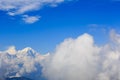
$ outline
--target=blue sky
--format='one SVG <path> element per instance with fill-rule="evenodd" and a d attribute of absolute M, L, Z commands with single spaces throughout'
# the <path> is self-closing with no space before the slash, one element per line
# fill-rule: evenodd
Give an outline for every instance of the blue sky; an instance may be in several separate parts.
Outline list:
<path fill-rule="evenodd" d="M 108 41 L 108 36 L 109 32 L 111 29 L 115 29 L 118 31 L 120 30 L 119 25 L 120 27 L 120 3 L 119 1 L 105 0 L 75 0 L 73 1 L 66 1 L 59 3 L 61 4 L 56 3 L 57 5 L 56 7 L 52 7 L 48 5 L 43 6 L 42 8 L 37 10 L 29 11 L 26 12 L 12 15 L 11 15 L 7 13 L 12 12 L 12 9 L 9 10 L 3 9 L 0 8 L 0 48 L 1 50 L 6 48 L 10 46 L 16 46 L 17 49 L 21 49 L 25 47 L 31 47 L 36 50 L 42 53 L 45 53 L 53 51 L 55 47 L 65 39 L 70 37 L 75 38 L 84 33 L 88 33 L 94 36 L 96 43 L 100 45 L 103 44 Z M 31 16 L 35 16 L 35 15 L 39 16 L 39 19 L 32 23 L 28 22 L 25 22 L 26 16 L 24 15 Z M 1 7 L 1 2 L 0 5 Z"/>

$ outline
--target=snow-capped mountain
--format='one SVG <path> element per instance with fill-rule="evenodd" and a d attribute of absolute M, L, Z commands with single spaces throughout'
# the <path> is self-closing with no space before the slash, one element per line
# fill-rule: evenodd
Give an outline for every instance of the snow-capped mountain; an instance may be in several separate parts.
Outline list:
<path fill-rule="evenodd" d="M 41 63 L 45 58 L 46 57 L 50 55 L 45 56 L 47 55 L 43 56 L 45 55 L 40 55 L 40 53 L 38 53 L 31 48 L 29 47 L 25 48 L 21 50 L 18 50 L 18 51 L 14 48 L 16 47 L 10 47 L 9 49 L 5 51 L 1 51 L 0 54 L 0 72 L 1 70 L 0 75 L 0 79 L 1 77 L 6 78 L 6 77 L 8 78 L 19 77 L 23 76 L 28 77 L 32 78 L 31 79 L 36 77 L 40 77 L 39 75 L 41 74 L 41 70 L 42 68 Z"/>
<path fill-rule="evenodd" d="M 20 56 L 20 55 L 23 56 L 28 56 L 35 57 L 37 53 L 31 48 L 29 47 L 25 48 L 23 50 L 19 50 L 17 55 Z"/>

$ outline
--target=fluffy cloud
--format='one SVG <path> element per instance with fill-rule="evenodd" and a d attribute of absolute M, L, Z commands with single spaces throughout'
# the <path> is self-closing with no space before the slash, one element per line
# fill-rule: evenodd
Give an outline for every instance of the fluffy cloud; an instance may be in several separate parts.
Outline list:
<path fill-rule="evenodd" d="M 54 53 L 51 53 L 47 55 L 41 55 L 30 48 L 26 48 L 22 50 L 15 50 L 15 47 L 11 47 L 7 50 L 3 51 L 0 52 L 0 79 L 7 77 L 12 77 L 17 76 L 15 77 L 23 76 L 33 78 L 33 76 L 35 80 L 41 80 L 41 76 L 42 78 L 43 76 L 48 80 L 120 80 L 120 38 L 120 34 L 117 34 L 113 29 L 110 33 L 110 38 L 111 36 L 110 42 L 102 46 L 97 46 L 94 42 L 94 40 L 92 36 L 86 33 L 82 35 L 75 39 L 69 38 L 70 39 L 66 39 L 59 45 L 58 45 Z"/>
<path fill-rule="evenodd" d="M 48 77 L 49 80 L 94 80 L 96 76 L 97 69 L 98 55 L 97 57 L 99 50 L 99 48 L 94 45 L 94 42 L 92 36 L 88 35 L 89 34 L 85 34 L 81 36 L 76 39 L 67 39 L 57 47 L 55 54 L 51 57 L 46 66 L 44 70 L 43 71 L 45 72 L 45 76 Z"/>
<path fill-rule="evenodd" d="M 32 16 L 24 15 L 23 17 L 23 21 L 26 23 L 31 24 L 37 22 L 40 18 L 40 16 Z"/>

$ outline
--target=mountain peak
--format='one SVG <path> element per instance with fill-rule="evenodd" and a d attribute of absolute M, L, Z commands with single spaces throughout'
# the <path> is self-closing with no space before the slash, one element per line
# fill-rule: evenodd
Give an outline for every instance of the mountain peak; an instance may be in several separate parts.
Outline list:
<path fill-rule="evenodd" d="M 14 46 L 10 46 L 6 52 L 10 55 L 15 55 L 16 54 L 16 50 Z"/>
<path fill-rule="evenodd" d="M 18 56 L 19 54 L 22 55 L 32 56 L 32 57 L 36 55 L 36 53 L 32 48 L 28 47 L 27 47 L 23 49 L 18 51 Z"/>
<path fill-rule="evenodd" d="M 32 51 L 33 53 L 34 51 L 31 47 L 27 47 L 22 50 L 24 52 Z"/>

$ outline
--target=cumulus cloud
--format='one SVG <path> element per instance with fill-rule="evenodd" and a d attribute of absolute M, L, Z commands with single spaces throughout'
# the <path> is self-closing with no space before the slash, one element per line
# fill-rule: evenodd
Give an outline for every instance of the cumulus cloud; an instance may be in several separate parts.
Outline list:
<path fill-rule="evenodd" d="M 24 15 L 23 17 L 23 21 L 26 23 L 31 24 L 37 22 L 40 18 L 40 16 L 32 16 Z"/>
<path fill-rule="evenodd" d="M 86 33 L 82 35 L 75 39 L 71 38 L 66 39 L 59 45 L 57 47 L 55 51 L 55 52 L 45 55 L 41 55 L 30 48 L 26 48 L 22 50 L 16 50 L 15 47 L 11 47 L 7 50 L 3 51 L 0 52 L 0 79 L 2 79 L 6 77 L 14 77 L 14 76 L 18 77 L 23 76 L 33 78 L 33 76 L 35 80 L 41 80 L 41 76 L 45 78 L 47 79 L 45 80 L 120 80 L 120 41 L 119 43 L 120 38 L 120 34 L 116 33 L 113 29 L 110 33 L 110 41 L 104 45 L 100 46 L 96 46 L 98 45 L 94 43 L 94 37 Z"/>
<path fill-rule="evenodd" d="M 88 35 L 89 34 L 85 34 L 81 36 L 76 39 L 67 39 L 57 47 L 55 54 L 50 59 L 44 70 L 46 78 L 47 76 L 49 80 L 94 80 L 96 76 L 97 68 L 96 68 L 97 66 L 98 58 L 97 54 L 98 56 L 99 49 L 98 47 L 94 45 L 94 42 L 92 36 Z"/>

